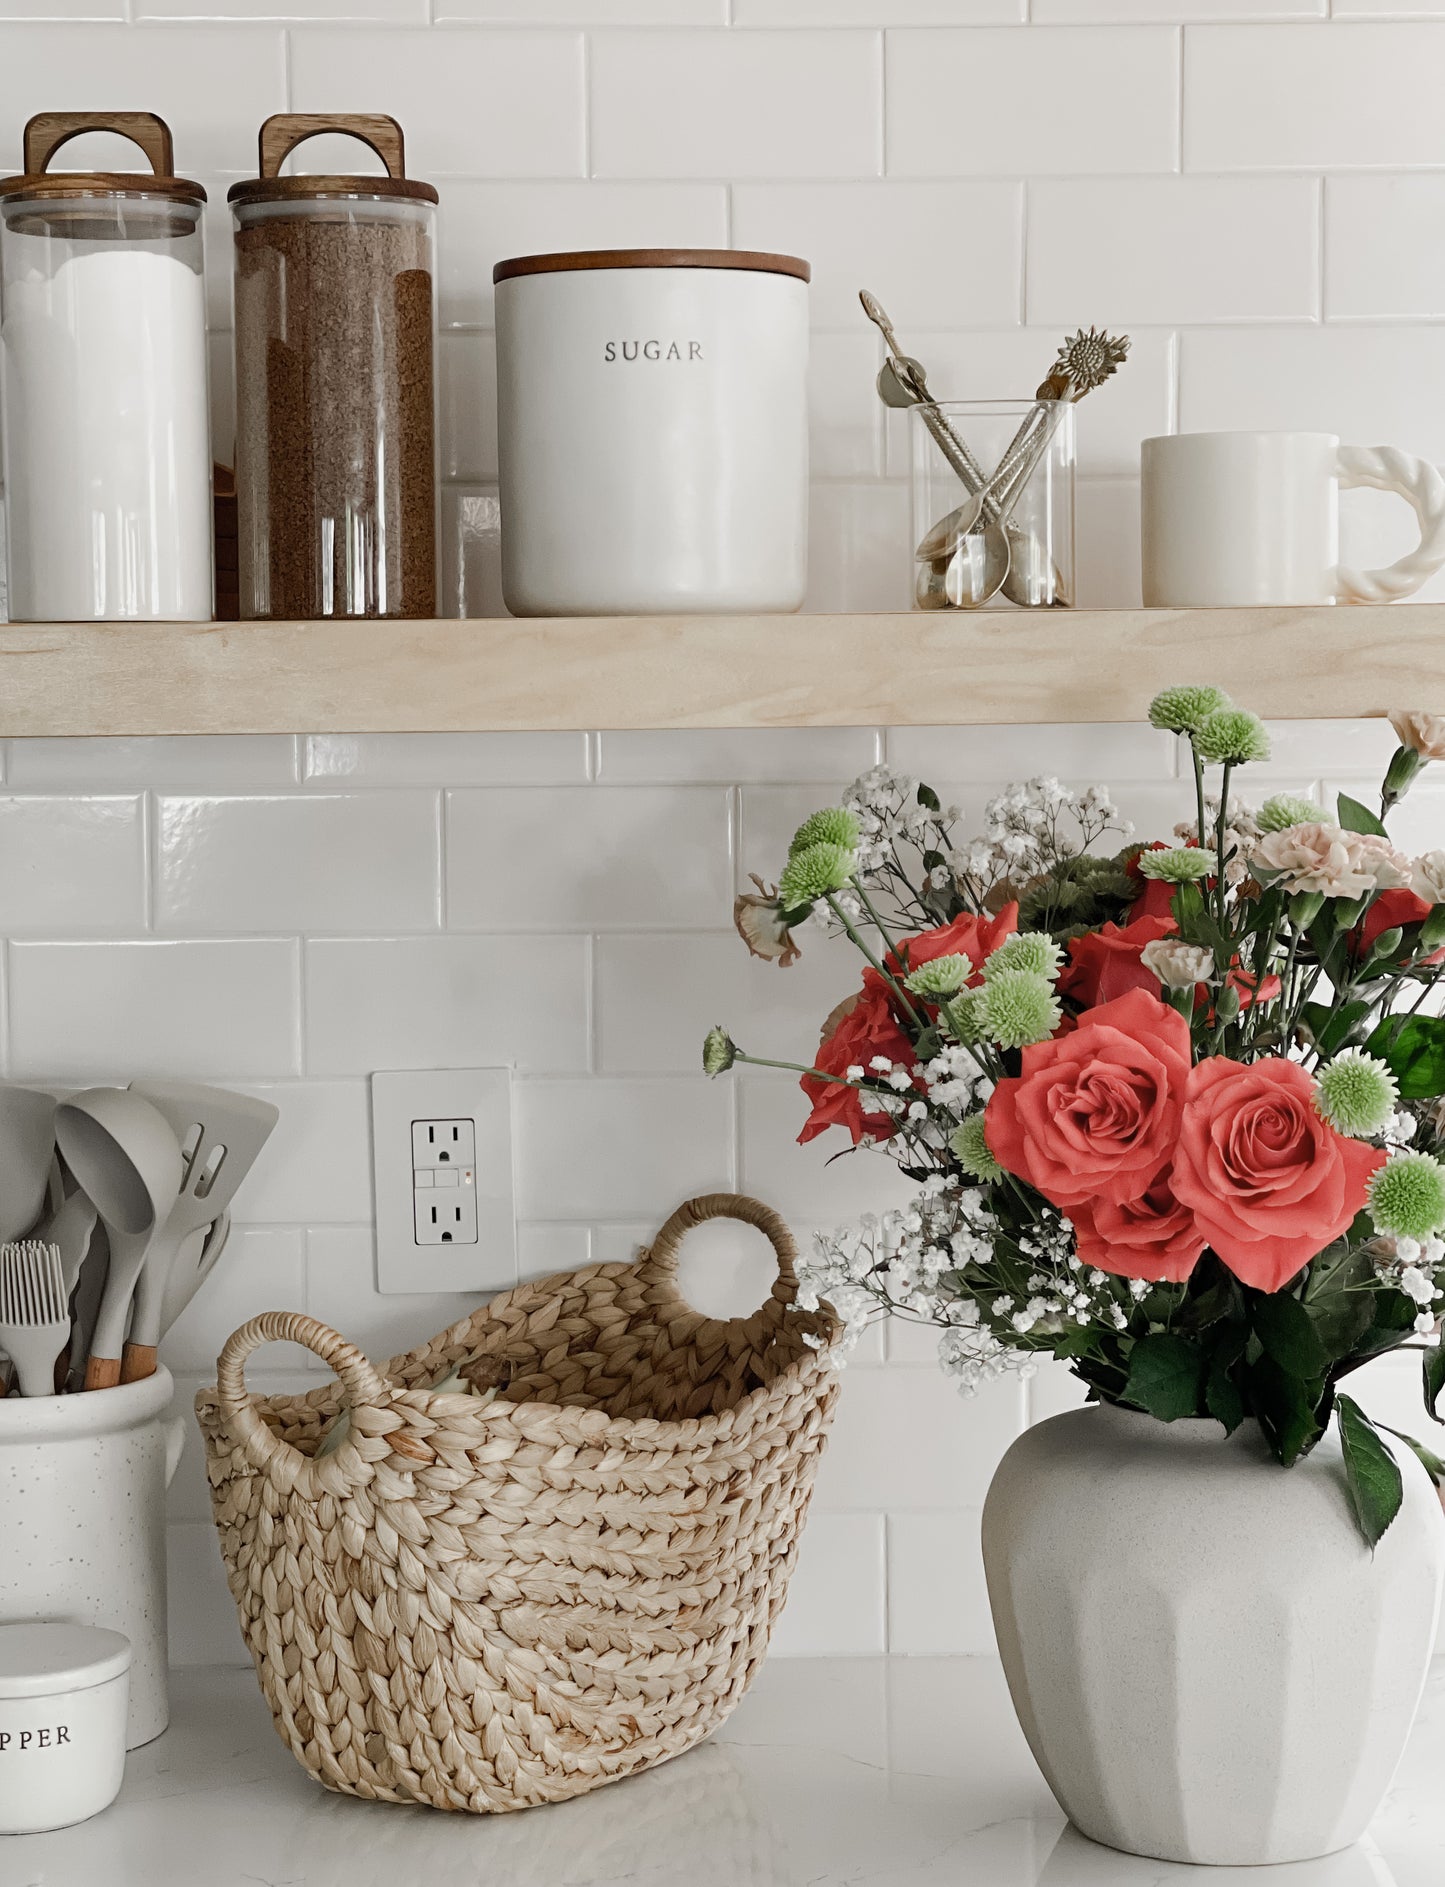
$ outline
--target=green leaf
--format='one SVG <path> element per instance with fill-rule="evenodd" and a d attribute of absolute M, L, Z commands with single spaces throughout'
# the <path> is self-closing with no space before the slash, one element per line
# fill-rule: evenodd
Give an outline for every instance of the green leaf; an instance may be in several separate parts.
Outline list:
<path fill-rule="evenodd" d="M 1254 1412 L 1276 1456 L 1288 1468 L 1317 1443 L 1323 1431 L 1317 1412 L 1324 1388 L 1322 1381 L 1308 1382 L 1285 1371 L 1268 1355 L 1259 1357 L 1249 1372 L 1249 1399 Z"/>
<path fill-rule="evenodd" d="M 1232 1277 L 1212 1255 L 1207 1255 L 1197 1266 L 1190 1279 L 1188 1293 L 1174 1316 L 1174 1327 L 1183 1334 L 1190 1334 L 1204 1330 L 1217 1323 L 1229 1314 L 1235 1302 L 1237 1288 Z"/>
<path fill-rule="evenodd" d="M 1265 1352 L 1290 1375 L 1302 1379 L 1315 1379 L 1324 1375 L 1329 1359 L 1308 1310 L 1300 1300 L 1286 1293 L 1259 1297 L 1253 1304 L 1253 1325 Z"/>
<path fill-rule="evenodd" d="M 1403 1480 L 1400 1468 L 1368 1417 L 1351 1398 L 1341 1395 L 1336 1402 L 1348 1485 L 1361 1531 L 1373 1549 L 1393 1521 L 1403 1501 Z"/>
<path fill-rule="evenodd" d="M 1322 1058 L 1328 1059 L 1344 1046 L 1352 1032 L 1374 1005 L 1361 999 L 1343 1004 L 1337 1010 L 1329 1005 L 1311 1002 L 1305 1005 L 1303 1013 L 1304 1020 Z"/>
<path fill-rule="evenodd" d="M 1206 1353 L 1196 1344 L 1181 1337 L 1163 1333 L 1141 1339 L 1132 1349 L 1125 1398 L 1165 1422 L 1199 1414 L 1206 1366 Z"/>
<path fill-rule="evenodd" d="M 926 784 L 919 783 L 916 794 L 917 803 L 929 811 L 936 813 L 941 810 L 941 803 L 935 791 Z"/>
<path fill-rule="evenodd" d="M 1245 1419 L 1246 1409 L 1242 1392 L 1230 1373 L 1244 1352 L 1248 1334 L 1244 1324 L 1236 1324 L 1228 1327 L 1213 1348 L 1210 1357 L 1205 1399 L 1208 1411 L 1231 1435 Z"/>
<path fill-rule="evenodd" d="M 1402 1099 L 1428 1099 L 1445 1093 L 1445 1018 L 1418 1015 L 1403 1019 L 1394 1016 L 1385 1018 L 1369 1038 L 1366 1049 L 1384 1060 L 1396 1078 Z"/>
<path fill-rule="evenodd" d="M 1388 1432 L 1407 1445 L 1421 1462 L 1438 1489 L 1445 1478 L 1445 1461 L 1412 1435 L 1380 1424 Z"/>
<path fill-rule="evenodd" d="M 1325 1295 L 1309 1310 L 1315 1333 L 1328 1359 L 1333 1362 L 1353 1355 L 1373 1323 L 1375 1315 L 1375 1297 L 1368 1291 L 1334 1291 Z"/>
<path fill-rule="evenodd" d="M 1340 793 L 1337 802 L 1337 823 L 1347 831 L 1386 837 L 1386 828 L 1379 818 L 1364 805 L 1347 794 Z"/>
<path fill-rule="evenodd" d="M 1422 1359 L 1422 1374 L 1425 1406 L 1428 1414 L 1437 1422 L 1445 1423 L 1445 1418 L 1440 1415 L 1438 1409 L 1439 1398 L 1445 1387 L 1445 1342 L 1425 1349 Z"/>

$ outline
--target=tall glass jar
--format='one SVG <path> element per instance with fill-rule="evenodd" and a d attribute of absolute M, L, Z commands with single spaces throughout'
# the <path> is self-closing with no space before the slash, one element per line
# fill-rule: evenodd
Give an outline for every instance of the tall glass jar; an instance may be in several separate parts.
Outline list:
<path fill-rule="evenodd" d="M 201 215 L 206 194 L 198 184 L 175 178 L 170 131 L 153 113 L 48 113 L 31 118 L 24 132 L 24 174 L 0 181 L 0 441 L 7 508 L 8 609 L 15 620 L 208 619 L 212 612 L 211 478 Z M 93 130 L 119 132 L 142 147 L 155 174 L 47 171 L 52 155 L 72 137 Z"/>
<path fill-rule="evenodd" d="M 236 477 L 239 526 L 241 618 L 432 617 L 436 610 L 436 509 L 434 187 L 405 177 L 402 129 L 380 115 L 281 115 L 267 120 L 260 133 L 260 176 L 230 189 L 235 229 Z M 387 175 L 280 176 L 281 166 L 295 146 L 316 133 L 354 134 L 382 156 Z"/>
<path fill-rule="evenodd" d="M 915 608 L 1070 607 L 1074 600 L 1074 407 L 1059 401 L 971 401 L 920 404 L 910 408 L 912 483 L 912 588 Z"/>

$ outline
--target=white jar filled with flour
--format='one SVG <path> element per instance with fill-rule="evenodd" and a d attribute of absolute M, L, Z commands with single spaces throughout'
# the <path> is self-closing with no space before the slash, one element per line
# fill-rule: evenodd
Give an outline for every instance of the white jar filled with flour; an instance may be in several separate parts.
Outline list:
<path fill-rule="evenodd" d="M 635 250 L 515 257 L 495 267 L 503 596 L 517 615 L 788 611 L 801 607 L 806 582 L 808 481 L 808 264 L 795 257 L 737 251 Z"/>
<path fill-rule="evenodd" d="M 7 512 L 9 613 L 14 620 L 209 619 L 212 612 L 211 477 L 201 216 L 206 194 L 199 185 L 174 177 L 170 131 L 153 113 L 50 113 L 31 118 L 24 136 L 24 175 L 0 180 L 0 441 Z M 47 171 L 51 156 L 72 136 L 94 130 L 118 132 L 140 145 L 155 174 Z"/>

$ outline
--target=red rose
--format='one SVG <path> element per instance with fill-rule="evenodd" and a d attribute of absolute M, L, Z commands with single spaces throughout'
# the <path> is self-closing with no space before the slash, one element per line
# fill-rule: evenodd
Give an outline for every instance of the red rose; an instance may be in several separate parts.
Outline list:
<path fill-rule="evenodd" d="M 1185 1019 L 1154 996 L 1136 989 L 1083 1015 L 1076 1030 L 1022 1050 L 1022 1075 L 1001 1081 L 987 1103 L 985 1140 L 999 1162 L 1061 1208 L 1099 1199 L 1120 1206 L 1140 1201 L 1173 1153 L 1191 1061 L 1190 1031 Z"/>
<path fill-rule="evenodd" d="M 1018 904 L 1011 901 L 993 918 L 964 913 L 949 924 L 904 940 L 900 948 L 906 963 L 900 963 L 899 956 L 890 951 L 884 959 L 886 969 L 900 977 L 940 957 L 955 954 L 966 954 L 973 966 L 970 987 L 982 983 L 982 965 L 995 949 L 1018 930 Z"/>
<path fill-rule="evenodd" d="M 877 987 L 870 986 L 833 1014 L 839 1018 L 829 1030 L 827 1023 L 814 1065 L 826 1075 L 842 1077 L 850 1066 L 862 1066 L 869 1074 L 871 1058 L 879 1055 L 911 1067 L 915 1059 L 912 1045 L 895 1020 L 882 979 L 876 979 Z M 863 1137 L 887 1138 L 895 1131 L 895 1122 L 885 1111 L 868 1109 L 869 1095 L 838 1080 L 827 1081 L 812 1073 L 803 1075 L 800 1084 L 812 1103 L 810 1116 L 798 1138 L 804 1144 L 834 1124 L 848 1127 L 855 1147 Z"/>
<path fill-rule="evenodd" d="M 1218 1056 L 1201 1062 L 1190 1074 L 1170 1184 L 1180 1204 L 1190 1209 L 1212 1248 L 1242 1282 L 1260 1290 L 1276 1291 L 1349 1226 L 1364 1204 L 1368 1179 L 1387 1157 L 1383 1151 L 1340 1135 L 1318 1115 L 1311 1076 L 1296 1063 L 1274 1056 L 1247 1066 Z"/>
<path fill-rule="evenodd" d="M 1349 946 L 1351 956 L 1357 958 L 1364 956 L 1379 937 L 1390 929 L 1422 923 L 1434 908 L 1409 888 L 1396 888 L 1381 892 L 1370 905 L 1358 926 L 1350 933 Z M 1432 965 L 1445 961 L 1445 948 L 1441 948 L 1422 960 L 1425 964 Z"/>
<path fill-rule="evenodd" d="M 1167 1166 L 1158 1174 L 1140 1199 L 1118 1204 L 1105 1199 L 1077 1201 L 1068 1213 L 1075 1227 L 1078 1256 L 1084 1264 L 1117 1275 L 1154 1281 L 1182 1282 L 1189 1277 L 1207 1241 L 1191 1213 L 1172 1195 Z"/>
<path fill-rule="evenodd" d="M 1162 1005 L 1159 980 L 1140 960 L 1145 945 L 1176 932 L 1175 920 L 1168 915 L 1136 917 L 1123 928 L 1111 922 L 1071 940 L 1067 946 L 1069 961 L 1062 970 L 1057 985 L 1060 994 L 1087 1008 L 1109 1002 L 1132 990 L 1146 991 Z"/>

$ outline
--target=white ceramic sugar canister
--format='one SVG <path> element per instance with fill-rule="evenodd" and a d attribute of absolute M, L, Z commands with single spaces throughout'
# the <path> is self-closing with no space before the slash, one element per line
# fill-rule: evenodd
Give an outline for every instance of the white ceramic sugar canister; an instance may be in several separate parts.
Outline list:
<path fill-rule="evenodd" d="M 67 1827 L 88 1819 L 110 1805 L 119 1791 L 124 1771 L 130 1643 L 117 1632 L 68 1624 L 39 1622 L 0 1626 L 0 1835 L 32 1833 Z"/>
<path fill-rule="evenodd" d="M 43 1618 L 105 1628 L 122 1633 L 133 1647 L 126 1747 L 136 1748 L 162 1733 L 168 1721 L 165 1523 L 166 1490 L 180 1459 L 186 1433 L 183 1419 L 167 1417 L 175 1384 L 162 1367 L 143 1381 L 80 1395 L 0 1400 L 0 1625 Z"/>
<path fill-rule="evenodd" d="M 739 251 L 631 250 L 531 256 L 502 261 L 495 267 L 503 585 L 506 607 L 519 616 L 797 610 L 806 584 L 808 479 L 807 396 L 809 266 L 795 257 Z"/>

